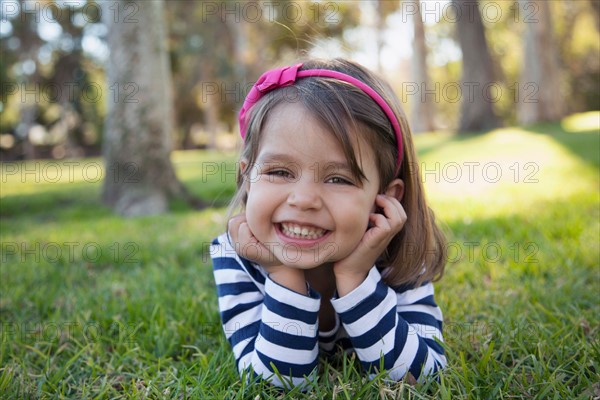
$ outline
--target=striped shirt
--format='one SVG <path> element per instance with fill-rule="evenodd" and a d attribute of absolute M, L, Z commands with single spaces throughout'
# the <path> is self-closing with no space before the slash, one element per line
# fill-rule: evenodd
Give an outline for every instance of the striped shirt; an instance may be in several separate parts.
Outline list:
<path fill-rule="evenodd" d="M 254 374 L 280 387 L 303 385 L 316 374 L 319 353 L 330 354 L 340 345 L 355 352 L 365 370 L 373 375 L 380 367 L 382 358 L 384 367 L 392 380 L 401 380 L 409 371 L 417 380 L 436 372 L 446 364 L 442 342 L 442 314 L 433 297 L 433 285 L 428 283 L 416 288 L 392 288 L 385 284 L 378 269 L 373 267 L 362 284 L 345 296 L 330 300 L 336 314 L 336 328 L 326 332 L 318 331 L 318 317 L 321 295 L 309 287 L 308 295 L 300 294 L 274 282 L 262 267 L 238 256 L 226 233 L 213 240 L 210 250 L 223 329 L 233 351 L 240 374 L 251 368 Z M 284 378 L 284 383 L 277 375 Z"/>

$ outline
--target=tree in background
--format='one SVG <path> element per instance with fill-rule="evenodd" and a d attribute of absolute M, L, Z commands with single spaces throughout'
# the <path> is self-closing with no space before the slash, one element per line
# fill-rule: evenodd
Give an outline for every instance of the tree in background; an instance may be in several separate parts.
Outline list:
<path fill-rule="evenodd" d="M 521 90 L 519 94 L 519 101 L 517 111 L 518 120 L 520 124 L 528 124 L 546 121 L 558 121 L 564 116 L 563 97 L 557 94 L 562 92 L 561 77 L 557 42 L 555 41 L 552 24 L 550 8 L 547 1 L 531 0 L 519 0 L 524 7 L 533 8 L 536 12 L 535 17 L 529 21 L 524 21 L 526 25 L 523 62 L 521 73 L 521 84 L 523 89 L 532 88 L 533 90 Z"/>
<path fill-rule="evenodd" d="M 373 27 L 375 31 L 376 59 L 376 70 L 379 74 L 383 72 L 382 59 L 382 53 L 384 45 L 384 35 L 386 28 L 386 21 L 387 17 L 398 9 L 400 1 L 377 0 L 372 2 L 374 9 L 374 16 Z"/>
<path fill-rule="evenodd" d="M 3 131 L 10 129 L 5 125 L 11 116 L 7 114 L 11 100 L 18 111 L 18 118 L 14 118 L 14 134 L 19 151 L 18 158 L 34 158 L 36 154 L 30 139 L 29 133 L 40 118 L 40 110 L 41 96 L 21 96 L 18 90 L 19 97 L 10 97 L 12 86 L 18 88 L 26 84 L 37 89 L 44 78 L 36 61 L 36 56 L 44 42 L 32 27 L 35 20 L 27 15 L 20 14 L 21 18 L 13 18 L 12 25 L 12 38 L 0 40 L 0 49 L 1 53 L 0 62 L 1 69 L 0 76 L 2 84 L 0 86 L 0 94 L 2 98 L 2 118 L 0 118 L 0 127 Z M 18 5 L 22 10 L 24 2 L 20 0 Z M 14 73 L 16 69 L 20 73 Z"/>
<path fill-rule="evenodd" d="M 452 0 L 459 14 L 456 18 L 456 28 L 459 44 L 462 51 L 462 73 L 461 84 L 462 96 L 460 110 L 460 119 L 458 131 L 463 132 L 478 131 L 492 129 L 501 125 L 501 121 L 494 111 L 492 100 L 494 96 L 491 92 L 494 82 L 494 67 L 485 36 L 485 31 L 477 1 L 469 0 Z"/>
<path fill-rule="evenodd" d="M 82 4 L 60 7 L 53 2 L 28 2 L 21 0 L 3 3 L 0 12 L 5 32 L 11 32 L 0 40 L 0 109 L 2 113 L 0 120 L 0 133 L 13 132 L 14 136 L 13 145 L 8 152 L 10 158 L 67 157 L 77 157 L 96 154 L 98 139 L 97 125 L 102 124 L 98 106 L 100 102 L 102 87 L 93 77 L 95 67 L 85 59 L 82 43 L 83 33 L 86 25 L 93 25 L 98 17 L 93 12 L 94 8 Z"/>
<path fill-rule="evenodd" d="M 265 69 L 293 61 L 305 55 L 319 40 L 343 39 L 343 32 L 357 24 L 360 18 L 358 2 L 339 3 L 329 2 L 325 3 L 301 2 L 286 0 L 275 2 L 252 1 L 235 1 L 196 2 L 178 1 L 166 2 L 167 17 L 171 23 L 169 27 L 169 48 L 173 73 L 173 81 L 177 96 L 175 103 L 178 140 L 183 148 L 204 147 L 213 147 L 216 141 L 215 135 L 224 131 L 237 131 L 236 114 L 248 90 Z"/>
<path fill-rule="evenodd" d="M 419 0 L 411 1 L 405 2 L 414 8 L 409 11 L 413 16 L 414 31 L 412 64 L 411 69 L 412 83 L 419 85 L 418 93 L 423 94 L 425 88 L 429 86 L 430 82 L 427 67 L 427 49 L 425 39 L 425 28 L 423 23 Z M 434 123 L 434 102 L 426 101 L 421 94 L 411 105 L 410 119 L 411 121 L 411 129 L 412 133 L 431 131 L 435 130 Z"/>
<path fill-rule="evenodd" d="M 553 17 L 554 36 L 560 49 L 559 61 L 565 84 L 561 87 L 564 107 L 567 114 L 589 110 L 600 110 L 600 56 L 600 42 L 599 38 L 600 14 L 600 1 L 592 0 L 591 1 L 555 2 L 550 2 Z"/>
<path fill-rule="evenodd" d="M 171 74 L 167 54 L 166 32 L 164 24 L 163 1 L 155 1 L 132 3 L 121 0 L 106 4 L 103 20 L 108 28 L 108 41 L 111 54 L 107 67 L 108 86 L 113 89 L 114 98 L 109 99 L 105 127 L 103 148 L 106 171 L 102 196 L 103 202 L 124 216 L 133 216 L 157 214 L 167 211 L 169 198 L 186 194 L 185 189 L 177 178 L 169 156 L 171 152 L 173 123 Z M 124 13 L 132 7 L 135 12 Z"/>

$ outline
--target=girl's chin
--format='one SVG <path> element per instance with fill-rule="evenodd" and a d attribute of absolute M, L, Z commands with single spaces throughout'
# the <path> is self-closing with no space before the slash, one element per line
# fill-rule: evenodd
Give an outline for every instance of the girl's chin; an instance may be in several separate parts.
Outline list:
<path fill-rule="evenodd" d="M 285 265 L 292 268 L 303 269 L 313 269 L 319 267 L 324 264 L 331 264 L 338 260 L 338 259 L 333 248 L 325 249 L 318 248 L 315 252 L 315 249 L 308 250 L 306 249 L 298 249 L 293 247 L 289 247 L 277 254 L 277 259 L 281 261 Z"/>
<path fill-rule="evenodd" d="M 323 264 L 319 260 L 315 261 L 312 257 L 309 256 L 305 258 L 292 257 L 292 256 L 284 254 L 278 254 L 277 259 L 284 265 L 290 268 L 305 270 L 313 269 L 318 267 Z"/>
<path fill-rule="evenodd" d="M 324 264 L 317 264 L 293 263 L 288 263 L 290 264 L 285 264 L 287 267 L 302 270 L 308 270 L 315 269 L 319 267 Z"/>

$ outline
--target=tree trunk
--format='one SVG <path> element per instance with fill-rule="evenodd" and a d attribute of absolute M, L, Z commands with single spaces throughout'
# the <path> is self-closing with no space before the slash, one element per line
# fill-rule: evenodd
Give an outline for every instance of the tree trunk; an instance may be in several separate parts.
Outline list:
<path fill-rule="evenodd" d="M 385 17 L 383 7 L 382 0 L 376 0 L 374 3 L 375 13 L 374 26 L 375 36 L 376 58 L 376 69 L 377 73 L 381 74 L 383 73 L 382 60 L 382 56 L 384 41 L 385 21 Z"/>
<path fill-rule="evenodd" d="M 549 4 L 545 1 L 528 1 L 522 3 L 533 3 L 538 11 L 536 21 L 527 23 L 525 34 L 524 59 L 520 82 L 518 87 L 519 99 L 517 112 L 519 124 L 528 124 L 546 121 L 559 121 L 564 115 L 564 108 L 562 103 L 559 59 L 557 43 L 554 39 Z"/>
<path fill-rule="evenodd" d="M 411 104 L 411 129 L 412 133 L 431 131 L 435 130 L 434 123 L 434 104 L 430 102 L 425 101 L 423 94 L 430 84 L 427 69 L 427 50 L 425 40 L 425 32 L 421 14 L 419 1 L 410 1 L 409 3 L 415 7 L 413 15 L 414 31 L 412 67 L 412 79 L 415 84 L 419 85 L 419 92 L 420 96 Z"/>
<path fill-rule="evenodd" d="M 242 18 L 239 22 L 232 19 L 226 20 L 227 28 L 231 31 L 231 35 L 233 39 L 233 53 L 234 67 L 236 82 L 240 83 L 241 87 L 245 88 L 249 79 L 248 78 L 248 66 L 250 62 L 249 54 L 253 53 L 253 46 L 251 40 L 250 23 Z M 256 1 L 247 0 L 246 4 L 253 7 L 260 8 L 260 4 Z M 244 100 L 240 99 L 240 103 Z"/>
<path fill-rule="evenodd" d="M 591 0 L 591 4 L 594 15 L 595 23 L 596 21 L 596 27 L 600 32 L 600 2 L 597 0 Z"/>
<path fill-rule="evenodd" d="M 493 103 L 496 99 L 493 63 L 485 36 L 485 30 L 479 10 L 477 1 L 469 0 L 451 0 L 461 14 L 457 16 L 457 27 L 458 39 L 462 52 L 463 61 L 462 66 L 461 91 L 462 95 L 460 113 L 459 132 L 478 131 L 492 129 L 501 125 L 501 121 L 495 113 L 493 107 Z"/>
<path fill-rule="evenodd" d="M 207 95 L 203 95 L 202 110 L 204 117 L 204 123 L 205 129 L 208 134 L 208 140 L 207 147 L 210 149 L 217 149 L 218 120 L 219 112 L 219 106 L 223 97 L 221 84 L 220 84 L 217 92 Z M 202 63 L 199 67 L 200 68 L 203 82 L 217 83 L 214 72 L 212 61 L 207 61 Z"/>
<path fill-rule="evenodd" d="M 165 212 L 168 208 L 168 198 L 185 193 L 185 189 L 177 179 L 170 158 L 172 147 L 173 118 L 170 67 L 168 62 L 163 12 L 163 1 L 138 2 L 133 10 L 130 3 L 122 0 L 103 3 L 103 21 L 108 27 L 108 42 L 111 52 L 107 67 L 108 102 L 103 145 L 106 173 L 101 200 L 120 214 L 126 216 L 152 215 Z"/>

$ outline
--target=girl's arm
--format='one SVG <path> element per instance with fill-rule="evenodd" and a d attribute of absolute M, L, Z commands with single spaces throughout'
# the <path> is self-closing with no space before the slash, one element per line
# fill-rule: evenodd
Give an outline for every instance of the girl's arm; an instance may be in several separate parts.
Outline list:
<path fill-rule="evenodd" d="M 433 285 L 429 282 L 417 288 L 396 292 L 382 281 L 379 271 L 374 266 L 363 282 L 351 292 L 344 296 L 332 300 L 332 304 L 339 315 L 343 325 L 364 368 L 372 373 L 378 372 L 383 357 L 383 368 L 388 371 L 391 379 L 400 380 L 409 374 L 417 380 L 427 375 L 434 373 L 445 366 L 446 360 L 443 347 L 438 342 L 442 342 L 442 314 L 433 299 Z"/>
<path fill-rule="evenodd" d="M 298 293 L 279 284 L 264 274 L 247 260 L 239 257 L 229 241 L 227 234 L 223 234 L 213 242 L 210 251 L 219 300 L 219 307 L 224 332 L 233 350 L 239 372 L 250 371 L 279 387 L 304 385 L 305 377 L 315 373 L 318 359 L 318 315 L 321 297 L 314 290 L 310 290 L 308 296 Z M 276 369 L 283 381 L 275 373 Z"/>

